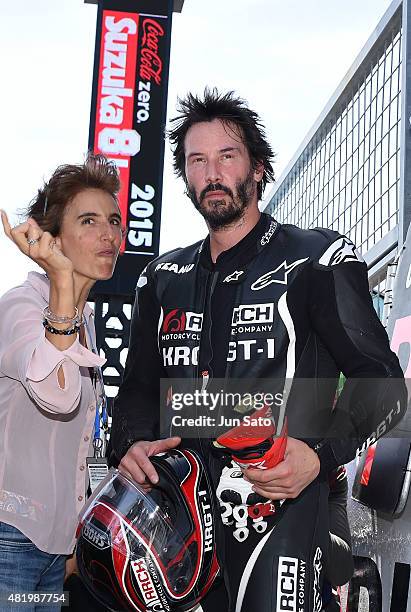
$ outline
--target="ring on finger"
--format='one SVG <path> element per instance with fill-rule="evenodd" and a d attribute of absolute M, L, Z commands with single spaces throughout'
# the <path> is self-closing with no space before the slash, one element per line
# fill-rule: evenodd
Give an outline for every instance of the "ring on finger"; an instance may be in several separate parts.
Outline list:
<path fill-rule="evenodd" d="M 38 243 L 39 242 L 39 238 L 34 238 L 32 239 L 28 239 L 27 242 L 29 246 L 33 246 L 33 245 Z"/>

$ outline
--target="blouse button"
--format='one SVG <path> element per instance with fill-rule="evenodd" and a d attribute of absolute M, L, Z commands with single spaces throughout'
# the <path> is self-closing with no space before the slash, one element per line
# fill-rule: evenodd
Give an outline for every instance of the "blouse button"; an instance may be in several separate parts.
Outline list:
<path fill-rule="evenodd" d="M 84 465 L 81 465 L 79 469 L 81 470 L 79 471 L 84 471 L 85 467 Z"/>
<path fill-rule="evenodd" d="M 81 496 L 78 496 L 78 501 L 81 501 L 79 502 L 83 501 L 83 496 L 79 495 Z"/>
<path fill-rule="evenodd" d="M 90 439 L 88 435 L 87 435 L 85 436 L 84 437 L 84 441 L 86 442 L 90 440 L 88 439 Z"/>

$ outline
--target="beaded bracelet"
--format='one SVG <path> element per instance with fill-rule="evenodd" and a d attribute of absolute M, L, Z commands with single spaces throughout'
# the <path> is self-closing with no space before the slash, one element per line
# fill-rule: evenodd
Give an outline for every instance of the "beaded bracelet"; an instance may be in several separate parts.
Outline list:
<path fill-rule="evenodd" d="M 79 321 L 79 314 L 78 309 L 79 308 L 75 307 L 75 312 L 74 317 L 55 315 L 50 309 L 48 305 L 43 311 L 44 320 L 45 319 L 51 323 L 59 323 L 63 324 L 68 323 L 77 324 Z"/>
<path fill-rule="evenodd" d="M 79 332 L 80 328 L 80 326 L 76 324 L 71 327 L 70 328 L 61 330 L 54 327 L 50 325 L 46 318 L 43 321 L 43 325 L 46 330 L 53 334 L 62 335 L 71 335 Z"/>

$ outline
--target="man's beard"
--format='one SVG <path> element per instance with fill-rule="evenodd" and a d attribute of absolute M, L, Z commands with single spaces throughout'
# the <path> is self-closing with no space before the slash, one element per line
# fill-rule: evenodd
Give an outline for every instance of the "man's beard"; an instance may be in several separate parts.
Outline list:
<path fill-rule="evenodd" d="M 231 189 L 225 186 L 220 183 L 210 184 L 201 192 L 198 199 L 194 188 L 189 185 L 186 192 L 196 208 L 204 218 L 212 230 L 217 230 L 234 222 L 242 218 L 255 192 L 256 186 L 253 169 L 250 170 L 246 178 L 236 184 L 236 195 L 235 197 Z M 214 191 L 222 191 L 226 193 L 228 197 L 223 199 L 218 199 L 209 200 L 205 205 L 205 199 L 207 194 Z"/>

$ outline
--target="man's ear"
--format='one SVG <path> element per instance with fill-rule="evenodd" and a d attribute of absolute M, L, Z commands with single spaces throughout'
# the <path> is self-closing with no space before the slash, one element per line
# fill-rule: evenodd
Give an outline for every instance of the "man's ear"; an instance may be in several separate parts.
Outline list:
<path fill-rule="evenodd" d="M 254 169 L 254 179 L 258 182 L 260 182 L 262 180 L 264 172 L 264 166 L 262 162 L 256 162 Z"/>
<path fill-rule="evenodd" d="M 59 249 L 61 250 L 62 248 L 62 244 L 60 236 L 56 236 L 55 239 L 56 244 Z"/>

